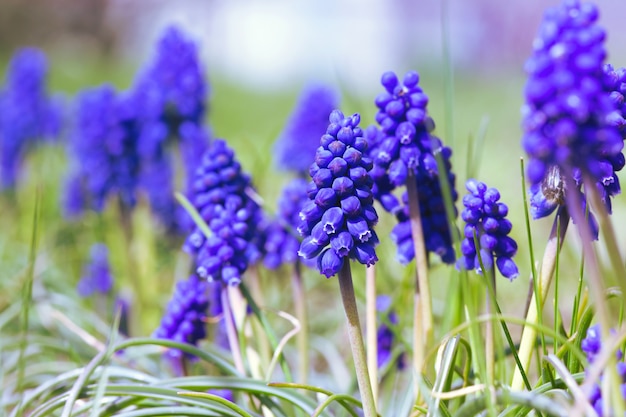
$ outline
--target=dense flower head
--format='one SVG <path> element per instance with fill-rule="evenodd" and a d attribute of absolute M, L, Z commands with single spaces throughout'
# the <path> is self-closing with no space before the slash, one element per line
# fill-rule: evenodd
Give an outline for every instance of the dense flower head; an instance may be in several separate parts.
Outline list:
<path fill-rule="evenodd" d="M 456 260 L 452 241 L 453 237 L 447 217 L 446 209 L 439 179 L 431 177 L 419 170 L 416 181 L 419 203 L 420 215 L 426 251 L 438 255 L 443 263 L 452 264 Z M 398 260 L 403 264 L 407 264 L 414 258 L 415 253 L 410 222 L 410 211 L 407 191 L 402 196 L 402 203 L 396 211 L 398 222 L 391 232 L 391 238 L 396 243 Z M 455 176 L 451 169 L 451 153 L 449 148 L 443 146 L 441 154 L 447 174 L 447 179 L 453 203 L 457 202 L 458 196 L 455 186 Z M 455 217 L 458 211 L 454 207 Z"/>
<path fill-rule="evenodd" d="M 605 31 L 596 24 L 599 14 L 595 5 L 574 0 L 566 0 L 561 4 L 547 11 L 534 44 L 533 52 L 525 66 L 528 78 L 525 90 L 526 103 L 523 109 L 523 147 L 528 154 L 527 175 L 531 186 L 541 185 L 554 165 L 564 174 L 577 176 L 583 174 L 600 183 L 612 182 L 614 178 L 613 162 L 623 150 L 623 142 L 615 121 L 621 118 L 611 97 L 602 66 L 607 52 L 604 47 Z"/>
<path fill-rule="evenodd" d="M 82 297 L 87 297 L 91 295 L 95 292 L 102 294 L 107 294 L 112 290 L 113 284 L 113 278 L 110 269 L 108 254 L 108 250 L 105 244 L 99 243 L 92 245 L 90 253 L 90 259 L 89 263 L 85 265 L 82 276 L 77 285 L 77 292 Z"/>
<path fill-rule="evenodd" d="M 23 159 L 28 148 L 36 141 L 57 135 L 60 129 L 61 117 L 60 101 L 49 97 L 46 89 L 47 61 L 43 52 L 35 48 L 22 48 L 13 55 L 8 68 L 5 87 L 0 90 L 0 179 L 2 188 L 14 188 Z"/>
<path fill-rule="evenodd" d="M 389 296 L 381 295 L 376 298 L 376 308 L 379 322 L 381 322 L 377 330 L 377 366 L 380 369 L 386 366 L 392 358 L 394 345 L 396 344 L 396 337 L 391 326 L 398 326 L 398 319 L 397 315 L 392 308 L 392 300 Z M 399 370 L 405 367 L 404 354 L 400 354 L 397 359 L 396 364 Z"/>
<path fill-rule="evenodd" d="M 338 110 L 333 110 L 329 117 L 329 124 L 320 141 L 321 145 L 315 153 L 315 161 L 309 169 L 312 181 L 307 189 L 310 201 L 305 204 L 300 213 L 303 222 L 298 231 L 305 237 L 300 247 L 299 255 L 306 259 L 317 259 L 318 270 L 327 277 L 337 274 L 346 258 L 355 259 L 368 267 L 378 261 L 374 249 L 379 240 L 373 228 L 379 219 L 373 206 L 372 181 L 368 173 L 372 166 L 372 162 L 365 154 L 368 145 L 359 126 L 360 116 L 356 114 L 346 117 Z"/>
<path fill-rule="evenodd" d="M 595 325 L 588 328 L 586 336 L 581 343 L 581 349 L 586 354 L 589 364 L 594 363 L 602 347 L 602 343 L 600 329 L 599 325 Z M 604 413 L 602 391 L 599 383 L 593 385 L 589 394 L 589 401 L 599 417 L 614 415 L 611 413 Z M 623 351 L 619 350 L 615 353 L 618 360 L 616 366 L 618 376 L 620 380 L 620 390 L 624 398 L 626 398 L 626 363 L 622 362 L 623 355 Z M 601 379 L 604 379 L 604 374 L 602 374 Z"/>
<path fill-rule="evenodd" d="M 474 269 L 479 273 L 483 272 L 481 267 L 480 260 L 486 269 L 491 270 L 494 264 L 494 256 L 496 266 L 503 276 L 512 280 L 519 275 L 518 269 L 512 258 L 517 253 L 517 243 L 508 235 L 512 228 L 511 222 L 506 219 L 508 212 L 508 207 L 500 201 L 500 194 L 497 189 L 489 187 L 484 183 L 471 179 L 466 182 L 466 189 L 470 192 L 463 197 L 464 209 L 461 216 L 465 223 L 464 236 L 461 245 L 462 258 L 456 262 L 459 267 L 467 270 Z M 475 235 L 479 242 L 480 248 L 475 247 Z"/>
<path fill-rule="evenodd" d="M 76 125 L 70 143 L 71 156 L 76 167 L 75 175 L 82 178 L 91 207 L 98 211 L 103 209 L 107 198 L 112 194 L 117 194 L 125 206 L 131 207 L 135 204 L 139 178 L 140 160 L 136 145 L 135 105 L 129 96 L 118 95 L 111 86 L 106 85 L 84 91 L 78 96 Z M 70 184 L 76 188 L 78 184 Z"/>
<path fill-rule="evenodd" d="M 278 167 L 300 173 L 306 173 L 317 148 L 319 144 L 319 137 L 326 131 L 328 114 L 338 106 L 338 93 L 330 87 L 320 84 L 309 84 L 303 89 L 283 131 L 280 135 L 275 145 L 275 162 Z"/>
<path fill-rule="evenodd" d="M 195 346 L 198 342 L 206 337 L 206 325 L 205 320 L 208 314 L 209 302 L 207 291 L 208 287 L 208 283 L 192 274 L 187 280 L 183 280 L 178 282 L 171 300 L 168 303 L 166 311 L 157 330 L 153 333 L 155 338 L 168 339 L 177 342 L 190 344 Z M 171 358 L 183 358 L 183 352 L 177 349 L 169 349 L 167 355 Z"/>
<path fill-rule="evenodd" d="M 375 103 L 379 110 L 376 115 L 376 120 L 380 126 L 381 135 L 377 135 L 374 131 L 368 131 L 368 141 L 374 138 L 373 145 L 369 152 L 373 160 L 375 169 L 379 171 L 373 178 L 385 177 L 381 173 L 386 171 L 389 183 L 397 187 L 405 184 L 410 172 L 422 171 L 432 177 L 438 176 L 437 163 L 435 157 L 436 152 L 441 151 L 442 143 L 431 134 L 435 126 L 434 122 L 427 112 L 428 98 L 419 85 L 419 74 L 414 71 L 407 72 L 401 85 L 395 73 L 390 71 L 383 74 L 381 82 L 386 91 L 376 96 Z"/>
<path fill-rule="evenodd" d="M 203 278 L 222 281 L 231 285 L 236 285 L 241 282 L 241 277 L 250 262 L 255 262 L 260 256 L 260 250 L 252 241 L 257 236 L 262 213 L 259 206 L 249 195 L 251 188 L 250 178 L 243 173 L 234 153 L 223 140 L 218 140 L 212 142 L 203 157 L 201 166 L 197 169 L 194 182 L 192 203 L 212 232 L 211 236 L 206 236 L 198 227 L 188 236 L 184 249 L 196 256 L 197 274 Z"/>
<path fill-rule="evenodd" d="M 141 95 L 145 116 L 150 119 L 167 119 L 168 124 L 172 125 L 176 119 L 189 120 L 198 123 L 202 121 L 206 107 L 206 97 L 208 93 L 208 87 L 204 78 L 204 70 L 199 60 L 197 47 L 195 43 L 187 38 L 181 30 L 173 25 L 165 29 L 158 42 L 156 54 L 152 61 L 138 79 L 135 89 Z"/>

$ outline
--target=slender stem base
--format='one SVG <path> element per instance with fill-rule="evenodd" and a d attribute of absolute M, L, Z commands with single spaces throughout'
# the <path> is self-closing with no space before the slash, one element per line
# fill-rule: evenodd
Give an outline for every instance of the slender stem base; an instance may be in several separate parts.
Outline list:
<path fill-rule="evenodd" d="M 365 417 L 374 417 L 377 415 L 366 359 L 365 351 L 356 301 L 352 279 L 350 265 L 348 260 L 345 258 L 343 264 L 338 276 L 342 300 L 348 324 L 348 331 L 357 377 L 357 381 L 363 405 L 363 409 Z"/>
<path fill-rule="evenodd" d="M 554 221 L 550 236 L 545 250 L 539 275 L 538 292 L 534 292 L 528 306 L 528 310 L 526 316 L 526 322 L 536 324 L 542 309 L 550 287 L 554 273 L 556 265 L 557 252 L 560 250 L 570 218 L 566 207 L 560 207 Z M 523 369 L 527 370 L 531 359 L 534 348 L 537 332 L 535 326 L 525 326 L 523 330 L 520 345 L 519 356 Z M 522 390 L 524 387 L 524 381 L 520 370 L 516 366 L 513 378 L 512 385 L 512 390 Z"/>
<path fill-rule="evenodd" d="M 307 305 L 305 295 L 305 291 L 301 271 L 301 263 L 297 259 L 294 266 L 292 285 L 295 304 L 296 314 L 301 326 L 300 330 L 297 336 L 297 346 L 299 354 L 299 370 L 298 379 L 301 384 L 306 384 L 308 380 L 309 368 L 310 365 L 308 349 L 309 342 Z"/>
<path fill-rule="evenodd" d="M 221 292 L 221 297 L 224 320 L 228 340 L 233 357 L 235 366 L 241 375 L 246 375 L 245 367 L 241 353 L 235 320 L 229 296 L 229 291 L 232 287 L 224 285 Z"/>
<path fill-rule="evenodd" d="M 376 313 L 376 281 L 375 266 L 371 266 L 366 269 L 366 326 L 367 348 L 367 361 L 374 400 L 376 405 L 378 396 L 378 349 Z"/>
<path fill-rule="evenodd" d="M 410 222 L 416 262 L 416 288 L 414 312 L 414 350 L 413 361 L 415 372 L 421 373 L 424 365 L 425 353 L 433 337 L 433 321 L 430 288 L 428 278 L 428 269 L 427 254 L 425 246 L 419 206 L 419 199 L 416 180 L 414 175 L 411 172 L 408 176 L 406 184 L 408 194 Z"/>

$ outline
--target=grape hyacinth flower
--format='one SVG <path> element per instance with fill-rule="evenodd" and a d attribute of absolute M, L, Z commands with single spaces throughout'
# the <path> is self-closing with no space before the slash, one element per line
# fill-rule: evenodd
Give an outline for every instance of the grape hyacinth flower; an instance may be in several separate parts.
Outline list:
<path fill-rule="evenodd" d="M 495 264 L 502 275 L 511 280 L 519 275 L 518 269 L 512 258 L 517 252 L 517 243 L 508 235 L 512 228 L 512 223 L 505 217 L 508 213 L 508 207 L 500 201 L 500 192 L 494 188 L 489 188 L 484 183 L 471 179 L 466 182 L 466 188 L 469 192 L 463 199 L 464 209 L 461 215 L 466 224 L 464 231 L 464 238 L 461 244 L 461 250 L 463 257 L 456 263 L 459 267 L 467 270 L 474 269 L 479 273 L 483 273 L 480 262 L 488 271 L 493 268 L 495 256 Z M 480 247 L 475 246 L 475 236 L 478 240 Z"/>
<path fill-rule="evenodd" d="M 386 210 L 397 216 L 399 223 L 392 233 L 392 238 L 398 246 L 398 260 L 405 265 L 415 257 L 415 249 L 409 219 L 409 202 L 408 195 L 404 195 L 401 203 L 392 193 L 396 187 L 407 184 L 409 174 L 414 176 L 418 199 L 426 251 L 438 254 L 444 263 L 454 263 L 454 251 L 452 247 L 452 235 L 446 213 L 443 194 L 441 189 L 436 154 L 441 157 L 453 203 L 457 200 L 458 195 L 455 189 L 455 176 L 451 169 L 451 149 L 443 145 L 440 139 L 432 134 L 435 126 L 433 119 L 428 116 L 427 109 L 428 98 L 419 85 L 419 74 L 413 70 L 405 74 L 402 85 L 394 72 L 385 72 L 380 80 L 386 91 L 377 96 L 375 102 L 378 108 L 376 119 L 381 129 L 371 126 L 366 129 L 365 136 L 370 146 L 367 154 L 373 159 L 374 165 L 370 173 L 374 182 L 372 189 L 375 197 Z"/>
<path fill-rule="evenodd" d="M 357 114 L 346 117 L 338 110 L 333 110 L 329 117 L 330 124 L 321 139 L 321 146 L 317 149 L 314 162 L 309 169 L 313 180 L 308 190 L 310 200 L 302 209 L 300 216 L 304 221 L 299 230 L 304 237 L 298 254 L 305 259 L 317 258 L 317 269 L 328 278 L 339 272 L 346 258 L 355 259 L 359 262 L 368 266 L 373 265 L 377 260 L 374 248 L 379 241 L 373 227 L 379 219 L 373 205 L 371 182 L 368 172 L 372 167 L 372 161 L 364 155 L 368 143 L 364 140 L 362 131 L 358 126 L 361 117 Z"/>
<path fill-rule="evenodd" d="M 286 125 L 275 145 L 275 162 L 278 167 L 304 175 L 307 171 L 311 161 L 319 144 L 319 138 L 325 131 L 328 124 L 327 119 L 330 112 L 338 106 L 338 94 L 330 87 L 319 84 L 310 84 L 304 88 Z"/>
<path fill-rule="evenodd" d="M 197 346 L 198 342 L 206 337 L 206 325 L 205 320 L 208 314 L 209 302 L 207 291 L 208 283 L 192 274 L 187 280 L 179 281 L 176 285 L 175 291 L 158 328 L 154 333 L 154 337 Z M 183 352 L 177 349 L 169 349 L 166 355 L 171 359 L 180 361 L 183 357 Z M 193 358 L 193 355 L 184 354 L 184 358 Z"/>
<path fill-rule="evenodd" d="M 90 262 L 84 268 L 83 275 L 79 281 L 77 287 L 78 294 L 82 297 L 89 297 L 95 292 L 102 294 L 106 294 L 110 293 L 113 287 L 113 278 L 110 269 L 108 254 L 108 250 L 105 244 L 100 243 L 92 245 L 90 253 Z"/>
<path fill-rule="evenodd" d="M 179 210 L 173 196 L 175 187 L 173 161 L 171 149 L 175 141 L 180 144 L 183 165 L 186 169 L 186 182 L 189 183 L 204 151 L 208 144 L 208 134 L 201 125 L 206 113 L 206 100 L 209 88 L 204 78 L 204 70 L 200 63 L 196 44 L 185 37 L 182 31 L 172 25 L 166 29 L 158 43 L 156 55 L 137 80 L 132 93 L 139 104 L 141 111 L 138 115 L 139 130 L 138 147 L 141 158 L 140 182 L 148 197 L 153 211 L 168 231 L 187 231 L 190 223 L 185 215 Z"/>
<path fill-rule="evenodd" d="M 278 208 L 276 218 L 270 221 L 264 231 L 264 242 L 263 246 L 264 260 L 264 265 L 270 269 L 275 269 L 284 264 L 292 264 L 298 260 L 298 251 L 300 247 L 301 238 L 298 233 L 299 227 L 303 224 L 303 220 L 299 216 L 300 211 L 309 200 L 307 193 L 307 181 L 302 178 L 294 178 L 285 186 L 278 200 Z M 308 264 L 307 260 L 304 260 L 307 266 L 313 266 Z"/>
<path fill-rule="evenodd" d="M 202 164 L 197 170 L 194 183 L 192 203 L 207 224 L 213 234 L 206 236 L 198 226 L 188 237 L 185 244 L 185 250 L 196 257 L 197 274 L 204 279 L 217 280 L 230 285 L 239 285 L 241 278 L 249 263 L 255 262 L 260 256 L 259 248 L 251 242 L 259 234 L 257 228 L 260 223 L 261 215 L 261 208 L 248 194 L 251 184 L 249 176 L 243 173 L 234 153 L 223 140 L 214 140 L 203 157 Z"/>
<path fill-rule="evenodd" d="M 600 352 L 602 344 L 599 325 L 595 325 L 590 327 L 587 331 L 586 337 L 581 341 L 581 349 L 586 355 L 590 365 L 594 363 L 597 356 Z M 613 415 L 613 413 L 604 413 L 602 391 L 599 383 L 593 385 L 588 398 L 590 403 L 599 417 Z M 622 362 L 623 354 L 619 349 L 616 353 L 618 361 L 616 365 L 618 375 L 620 382 L 620 390 L 625 399 L 626 397 L 626 363 Z M 603 374 L 600 379 L 604 378 Z"/>
<path fill-rule="evenodd" d="M 60 102 L 49 97 L 46 90 L 47 61 L 44 53 L 35 48 L 22 48 L 15 53 L 11 60 L 7 73 L 6 85 L 0 92 L 0 187 L 6 189 L 15 187 L 19 171 L 27 149 L 38 140 L 55 136 L 60 132 L 61 114 Z"/>
<path fill-rule="evenodd" d="M 376 298 L 376 307 L 379 317 L 378 321 L 382 321 L 382 324 L 378 327 L 377 334 L 377 341 L 378 345 L 377 356 L 377 366 L 380 369 L 386 366 L 392 358 L 392 352 L 395 341 L 395 335 L 389 325 L 396 326 L 398 323 L 398 319 L 396 314 L 391 307 L 392 300 L 389 296 L 381 295 Z M 400 354 L 397 359 L 396 364 L 397 368 L 401 370 L 405 368 L 404 354 Z M 384 316 L 387 320 L 382 320 Z"/>
<path fill-rule="evenodd" d="M 533 217 L 538 218 L 548 215 L 566 199 L 558 197 L 561 190 L 565 196 L 582 186 L 584 177 L 595 183 L 610 213 L 610 197 L 621 191 L 615 172 L 621 170 L 624 165 L 622 151 L 624 144 L 618 128 L 623 119 L 614 102 L 617 77 L 605 74 L 604 60 L 606 56 L 604 45 L 606 35 L 604 29 L 597 25 L 598 11 L 595 5 L 574 0 L 568 0 L 546 12 L 537 37 L 534 42 L 534 51 L 524 67 L 529 77 L 525 89 L 526 103 L 523 108 L 523 131 L 522 145 L 529 157 L 526 172 L 531 188 L 531 200 Z M 573 188 L 558 186 L 572 182 Z"/>
<path fill-rule="evenodd" d="M 76 167 L 74 179 L 71 179 L 69 185 L 77 187 L 77 182 L 82 181 L 92 208 L 97 211 L 102 211 L 110 194 L 117 194 L 125 207 L 135 206 L 140 163 L 136 145 L 135 107 L 131 97 L 118 95 L 110 84 L 99 87 L 83 91 L 78 98 L 76 127 L 71 138 L 70 146 L 71 156 Z"/>

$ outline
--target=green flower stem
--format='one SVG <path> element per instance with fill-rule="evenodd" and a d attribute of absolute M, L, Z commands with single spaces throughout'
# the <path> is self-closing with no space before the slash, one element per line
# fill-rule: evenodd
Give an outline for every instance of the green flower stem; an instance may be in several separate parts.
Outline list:
<path fill-rule="evenodd" d="M 224 284 L 221 291 L 221 298 L 225 324 L 227 335 L 235 366 L 238 372 L 242 375 L 246 375 L 245 368 L 239 342 L 235 320 L 231 305 L 229 294 L 230 286 Z"/>
<path fill-rule="evenodd" d="M 558 209 L 553 225 L 549 239 L 545 250 L 539 275 L 539 281 L 537 287 L 537 291 L 534 291 L 528 307 L 528 311 L 526 315 L 526 323 L 534 324 L 530 326 L 526 325 L 523 330 L 520 344 L 519 355 L 520 361 L 524 370 L 528 370 L 536 339 L 537 331 L 534 325 L 538 323 L 542 309 L 550 287 L 556 266 L 557 252 L 560 251 L 570 218 L 567 210 L 563 207 Z M 524 380 L 520 370 L 516 366 L 511 386 L 513 390 L 522 390 L 524 387 Z"/>
<path fill-rule="evenodd" d="M 421 373 L 424 365 L 425 353 L 429 346 L 433 336 L 433 321 L 431 299 L 428 277 L 428 266 L 419 206 L 419 199 L 417 191 L 417 186 L 415 177 L 413 173 L 409 173 L 406 184 L 408 194 L 410 222 L 415 254 L 416 264 L 416 282 L 414 312 L 414 329 L 413 333 L 414 341 L 414 348 L 413 363 L 415 371 L 419 374 Z"/>
<path fill-rule="evenodd" d="M 377 296 L 376 289 L 376 281 L 375 266 L 371 266 L 366 269 L 366 326 L 367 348 L 367 361 L 374 400 L 376 406 L 378 395 L 378 347 L 376 313 L 376 300 Z"/>
<path fill-rule="evenodd" d="M 308 321 L 307 304 L 305 294 L 305 290 L 301 270 L 301 263 L 298 258 L 294 264 L 292 286 L 294 298 L 296 314 L 301 326 L 297 338 L 297 347 L 299 354 L 298 364 L 299 370 L 298 379 L 300 383 L 306 384 L 308 381 L 310 361 L 309 360 L 309 344 Z"/>
<path fill-rule="evenodd" d="M 365 417 L 373 417 L 377 416 L 376 407 L 372 390 L 366 359 L 365 351 L 356 301 L 349 261 L 344 259 L 343 264 L 338 276 L 342 300 L 348 324 L 348 331 L 357 377 L 357 381 L 362 400 L 364 413 Z"/>

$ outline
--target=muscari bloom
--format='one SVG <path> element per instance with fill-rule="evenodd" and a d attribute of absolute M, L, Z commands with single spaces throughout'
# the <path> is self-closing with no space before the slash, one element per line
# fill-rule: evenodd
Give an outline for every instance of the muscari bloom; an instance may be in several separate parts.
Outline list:
<path fill-rule="evenodd" d="M 99 87 L 83 91 L 78 97 L 76 126 L 70 140 L 70 156 L 73 161 L 74 171 L 68 182 L 69 188 L 66 189 L 66 211 L 71 213 L 76 212 L 81 198 L 89 200 L 89 206 L 97 211 L 102 211 L 109 196 L 118 195 L 124 207 L 133 207 L 136 202 L 136 196 L 139 177 L 140 162 L 136 147 L 135 104 L 130 96 L 117 94 L 109 84 Z"/>
<path fill-rule="evenodd" d="M 80 297 L 89 297 L 95 292 L 102 294 L 107 294 L 113 289 L 113 278 L 110 269 L 108 254 L 108 250 L 105 244 L 100 243 L 92 245 L 90 253 L 90 259 L 89 263 L 85 265 L 82 276 L 77 285 L 77 291 Z"/>
<path fill-rule="evenodd" d="M 508 207 L 500 201 L 500 192 L 494 188 L 489 188 L 484 183 L 471 179 L 466 182 L 466 189 L 470 192 L 463 197 L 464 209 L 461 215 L 466 224 L 464 230 L 464 238 L 461 244 L 462 257 L 457 262 L 458 267 L 468 270 L 473 269 L 482 274 L 481 262 L 488 271 L 493 268 L 495 257 L 495 264 L 502 275 L 511 280 L 519 275 L 518 269 L 512 258 L 517 250 L 517 243 L 508 235 L 512 228 L 512 223 L 505 217 L 508 213 Z M 474 237 L 478 239 L 480 247 L 476 247 Z"/>
<path fill-rule="evenodd" d="M 606 35 L 604 29 L 597 25 L 598 11 L 595 5 L 574 0 L 565 0 L 562 4 L 547 11 L 533 46 L 533 52 L 525 66 L 528 78 L 525 90 L 526 103 L 522 109 L 524 134 L 521 142 L 529 157 L 526 173 L 530 184 L 531 212 L 534 218 L 546 217 L 565 201 L 565 195 L 570 192 L 579 192 L 585 174 L 595 183 L 609 212 L 611 208 L 610 197 L 620 192 L 620 186 L 615 173 L 624 167 L 623 139 L 619 134 L 624 121 L 615 103 L 619 75 L 613 74 L 603 64 L 606 54 L 604 43 Z M 597 239 L 597 229 L 594 218 L 589 216 L 592 231 Z M 566 189 L 570 178 L 576 190 Z M 581 194 L 581 202 L 585 205 L 585 197 Z"/>
<path fill-rule="evenodd" d="M 154 333 L 154 337 L 197 346 L 198 342 L 206 337 L 206 319 L 209 307 L 208 288 L 208 283 L 192 274 L 187 280 L 179 281 L 176 285 L 175 291 L 158 328 Z M 177 349 L 169 349 L 166 354 L 170 359 L 183 359 L 183 352 Z M 184 357 L 193 358 L 193 356 L 185 353 Z"/>
<path fill-rule="evenodd" d="M 386 210 L 396 215 L 399 222 L 391 235 L 398 248 L 397 257 L 401 263 L 406 264 L 414 258 L 413 242 L 409 219 L 408 194 L 404 195 L 401 202 L 392 194 L 395 188 L 405 184 L 409 173 L 415 176 L 422 224 L 427 252 L 437 253 L 444 263 L 453 263 L 455 258 L 452 243 L 452 236 L 446 214 L 444 200 L 441 188 L 436 156 L 441 156 L 445 171 L 445 179 L 451 192 L 452 201 L 456 202 L 458 195 L 455 189 L 455 176 L 451 169 L 451 158 L 452 152 L 449 147 L 444 146 L 440 139 L 431 134 L 435 126 L 433 119 L 427 115 L 428 98 L 419 85 L 419 74 L 412 70 L 405 74 L 402 85 L 393 71 L 384 73 L 381 82 L 387 91 L 378 95 L 375 101 L 378 108 L 376 119 L 381 129 L 371 126 L 366 129 L 365 136 L 370 146 L 368 153 L 375 163 L 370 173 L 374 182 L 372 189 L 375 197 Z"/>
<path fill-rule="evenodd" d="M 305 237 L 300 246 L 299 255 L 306 259 L 316 258 L 318 270 L 327 277 L 337 274 L 343 265 L 346 258 L 355 259 L 359 262 L 368 266 L 373 265 L 377 260 L 374 248 L 379 241 L 373 227 L 379 219 L 373 205 L 372 182 L 368 172 L 372 167 L 372 161 L 363 154 L 367 149 L 367 143 L 359 126 L 360 116 L 356 114 L 346 117 L 338 110 L 333 110 L 329 117 L 330 123 L 320 141 L 321 145 L 315 153 L 315 161 L 309 169 L 312 180 L 307 190 L 310 199 L 301 210 L 300 216 L 304 221 L 301 225 L 299 231 Z"/>
<path fill-rule="evenodd" d="M 243 173 L 234 153 L 223 140 L 214 140 L 203 157 L 201 166 L 197 169 L 193 187 L 192 203 L 213 233 L 207 237 L 197 225 L 185 242 L 185 250 L 196 257 L 197 274 L 202 278 L 219 281 L 231 285 L 239 285 L 243 273 L 247 268 L 249 263 L 255 262 L 260 256 L 260 250 L 252 241 L 258 233 L 257 229 L 261 219 L 261 208 L 250 196 L 251 184 L 249 176 Z"/>
<path fill-rule="evenodd" d="M 174 183 L 174 173 L 171 148 L 175 142 L 179 143 L 184 166 L 186 170 L 186 182 L 189 183 L 204 151 L 208 145 L 209 133 L 201 126 L 205 116 L 208 87 L 204 77 L 204 70 L 200 63 L 196 44 L 186 38 L 178 28 L 172 26 L 166 29 L 158 43 L 156 55 L 147 67 L 140 75 L 133 89 L 133 93 L 141 110 L 138 116 L 139 129 L 138 150 L 142 160 L 140 176 L 141 185 L 148 196 L 152 210 L 168 230 L 186 230 L 190 223 L 187 217 L 180 211 L 173 197 Z"/>
<path fill-rule="evenodd" d="M 381 295 L 376 298 L 376 309 L 379 316 L 378 321 L 383 323 L 377 328 L 377 366 L 380 369 L 386 366 L 392 358 L 393 349 L 396 337 L 392 329 L 389 325 L 394 326 L 398 326 L 398 319 L 396 314 L 391 307 L 392 300 L 389 296 Z M 398 369 L 404 369 L 405 363 L 404 354 L 400 354 L 397 358 L 396 365 Z"/>
<path fill-rule="evenodd" d="M 271 220 L 264 231 L 264 244 L 263 242 L 264 265 L 270 269 L 275 269 L 284 264 L 292 264 L 299 258 L 297 253 L 300 246 L 301 238 L 298 233 L 298 228 L 302 225 L 303 221 L 299 215 L 302 208 L 309 200 L 307 192 L 307 181 L 302 178 L 294 178 L 285 186 L 278 200 L 278 207 L 276 218 Z"/>
<path fill-rule="evenodd" d="M 12 58 L 7 73 L 6 84 L 0 93 L 0 188 L 13 188 L 17 180 L 18 174 L 27 149 L 39 140 L 55 136 L 59 133 L 61 121 L 61 113 L 60 102 L 49 97 L 46 90 L 47 61 L 44 53 L 35 48 L 24 48 L 17 51 Z"/>
<path fill-rule="evenodd" d="M 602 347 L 602 343 L 599 325 L 595 325 L 588 328 L 586 336 L 581 343 L 581 349 L 586 354 L 589 364 L 593 364 Z M 589 401 L 599 417 L 614 415 L 611 413 L 604 413 L 602 391 L 600 387 L 601 383 L 594 384 L 589 395 Z M 622 360 L 623 354 L 621 350 L 617 350 L 616 354 L 618 361 L 616 365 L 618 375 L 620 379 L 620 389 L 624 398 L 626 398 L 626 364 Z M 605 377 L 602 374 L 601 378 Z"/>
<path fill-rule="evenodd" d="M 326 130 L 328 123 L 328 116 L 332 110 L 338 107 L 338 95 L 332 88 L 318 84 L 310 84 L 304 88 L 292 113 L 289 118 L 283 131 L 280 135 L 275 145 L 276 165 L 281 168 L 303 174 L 307 172 L 312 158 L 319 144 L 319 138 Z"/>

